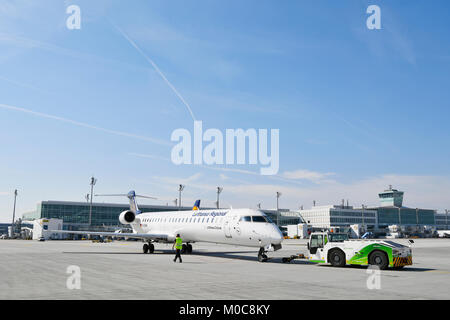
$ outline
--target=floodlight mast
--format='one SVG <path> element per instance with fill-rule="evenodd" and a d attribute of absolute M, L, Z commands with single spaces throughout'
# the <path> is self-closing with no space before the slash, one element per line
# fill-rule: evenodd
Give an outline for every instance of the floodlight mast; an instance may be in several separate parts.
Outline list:
<path fill-rule="evenodd" d="M 90 184 L 91 186 L 91 191 L 90 202 L 89 219 L 89 226 L 91 226 L 92 220 L 92 208 L 93 194 L 93 190 L 95 183 L 96 185 L 97 180 L 92 175 Z"/>
<path fill-rule="evenodd" d="M 277 214 L 277 226 L 279 226 L 279 217 L 278 219 L 279 215 L 279 199 L 281 195 L 281 192 L 276 192 L 277 204 L 277 208 L 276 206 L 277 211 L 276 216 Z"/>
<path fill-rule="evenodd" d="M 11 227 L 11 236 L 14 237 L 15 231 L 15 227 L 14 229 L 15 223 L 15 217 L 16 205 L 16 201 L 18 193 L 17 189 L 15 189 L 14 194 L 14 200 L 13 215 Z"/>
<path fill-rule="evenodd" d="M 181 208 L 181 203 L 182 205 L 181 196 L 183 189 L 184 191 L 185 185 L 180 184 L 179 187 L 178 192 L 179 190 L 179 202 L 178 204 L 180 210 Z"/>

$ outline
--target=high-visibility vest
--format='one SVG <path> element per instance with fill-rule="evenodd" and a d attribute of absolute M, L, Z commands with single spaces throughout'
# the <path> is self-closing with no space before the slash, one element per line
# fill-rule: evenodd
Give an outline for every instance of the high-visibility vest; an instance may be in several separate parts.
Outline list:
<path fill-rule="evenodd" d="M 178 249 L 180 249 L 181 251 L 182 247 L 182 239 L 179 237 L 177 237 L 176 240 L 176 244 L 175 248 Z"/>

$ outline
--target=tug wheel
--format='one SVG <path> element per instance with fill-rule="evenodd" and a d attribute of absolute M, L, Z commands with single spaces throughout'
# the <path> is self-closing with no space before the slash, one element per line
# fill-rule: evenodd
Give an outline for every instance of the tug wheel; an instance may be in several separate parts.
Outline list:
<path fill-rule="evenodd" d="M 377 250 L 372 252 L 369 257 L 369 264 L 372 265 L 376 266 L 380 268 L 380 270 L 384 270 L 388 268 L 389 261 L 388 260 L 387 255 L 383 252 Z"/>
<path fill-rule="evenodd" d="M 330 252 L 329 258 L 329 262 L 335 267 L 341 267 L 345 266 L 346 262 L 345 257 L 345 253 L 340 250 L 334 250 Z"/>

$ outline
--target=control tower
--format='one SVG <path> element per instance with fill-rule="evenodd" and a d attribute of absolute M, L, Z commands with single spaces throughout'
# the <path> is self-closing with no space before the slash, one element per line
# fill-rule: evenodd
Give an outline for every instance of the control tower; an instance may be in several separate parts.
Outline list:
<path fill-rule="evenodd" d="M 386 190 L 383 192 L 379 193 L 380 205 L 382 207 L 402 207 L 404 191 L 399 191 L 395 189 L 392 189 L 392 185 L 390 185 L 388 190 Z"/>

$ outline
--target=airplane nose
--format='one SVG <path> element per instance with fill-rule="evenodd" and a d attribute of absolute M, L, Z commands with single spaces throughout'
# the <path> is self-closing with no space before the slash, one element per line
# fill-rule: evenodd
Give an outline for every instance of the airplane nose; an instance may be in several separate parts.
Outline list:
<path fill-rule="evenodd" d="M 279 227 L 274 226 L 271 233 L 272 243 L 275 244 L 280 244 L 282 241 L 283 240 L 283 236 L 281 232 L 278 228 Z"/>

